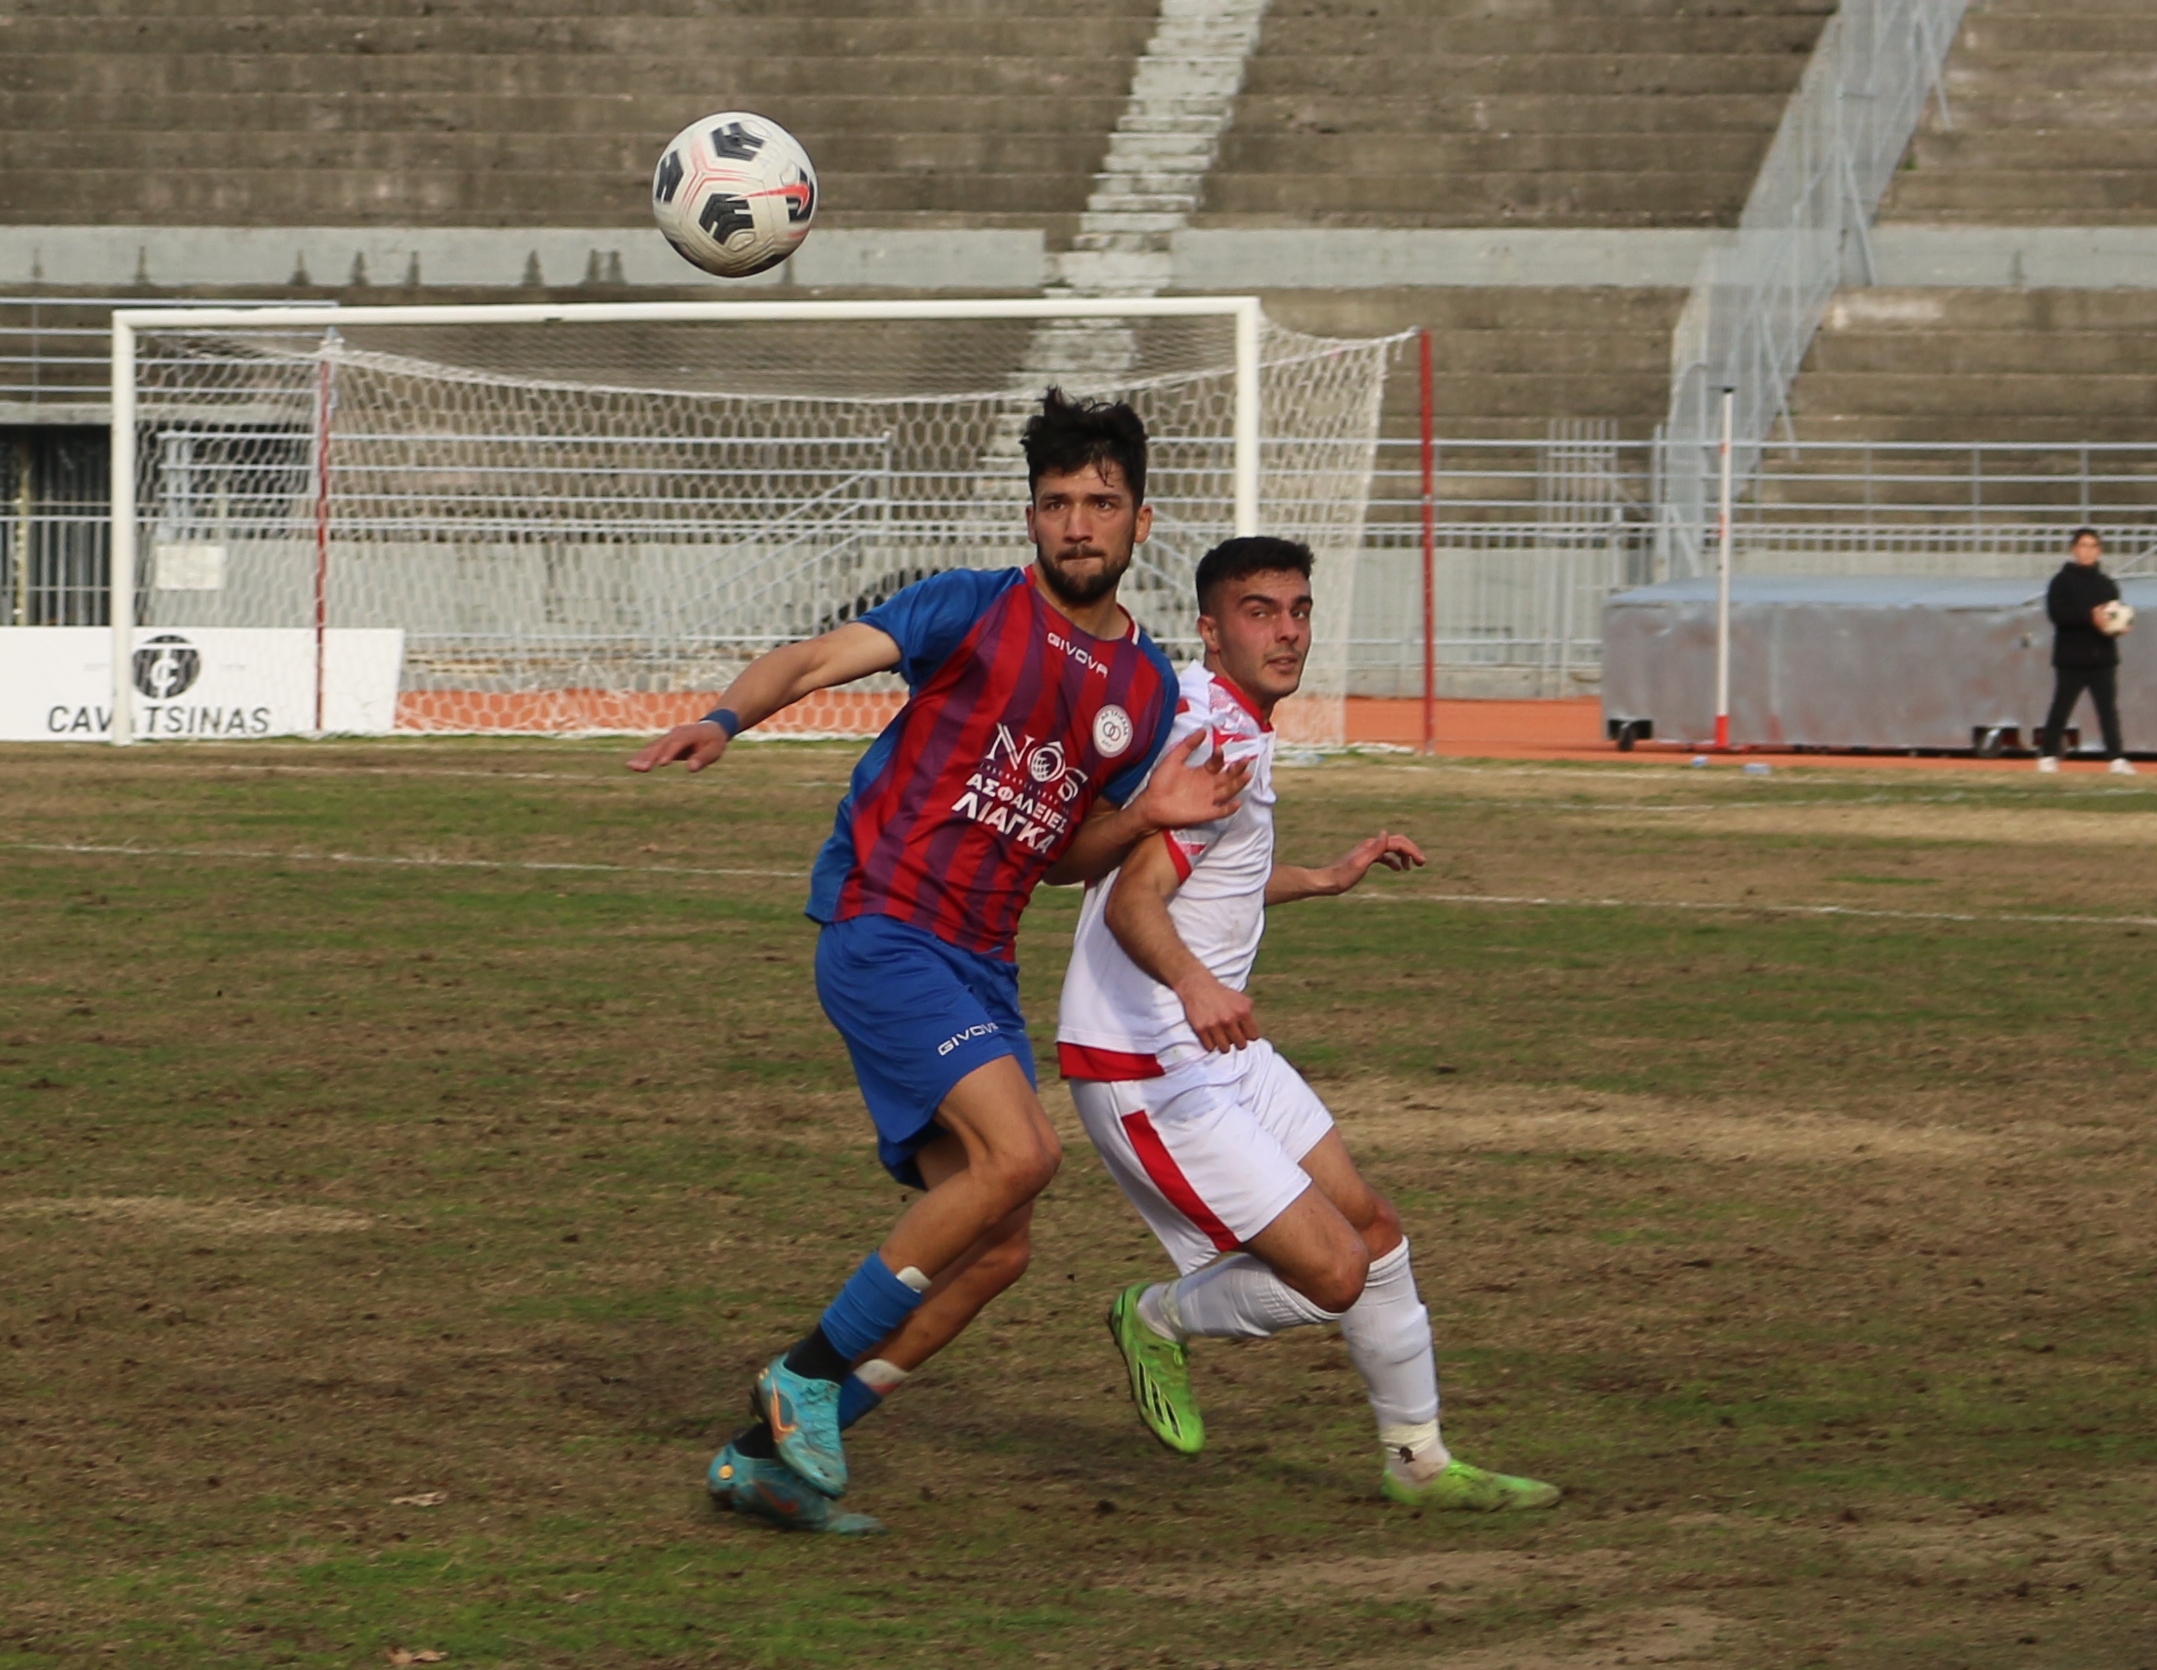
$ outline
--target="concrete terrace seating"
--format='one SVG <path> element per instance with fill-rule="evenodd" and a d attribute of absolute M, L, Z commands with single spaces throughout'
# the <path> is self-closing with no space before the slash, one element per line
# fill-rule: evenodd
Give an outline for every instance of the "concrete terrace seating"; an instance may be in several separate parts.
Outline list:
<path fill-rule="evenodd" d="M 1201 227 L 1684 227 L 1733 224 L 1833 0 L 1275 0 L 1194 223 Z M 1556 418 L 1617 417 L 1626 435 L 1645 436 L 1664 415 L 1670 330 L 1685 299 L 1681 290 L 1276 292 L 1268 309 L 1313 331 L 1356 333 L 1421 326 L 1434 330 L 1441 433 L 1539 438 Z M 1388 390 L 1386 432 L 1412 432 L 1416 421 L 1414 377 L 1397 375 Z"/>
<path fill-rule="evenodd" d="M 366 7 L 296 7 L 279 0 L 20 0 L 0 14 L 0 219 L 16 224 L 604 226 L 641 224 L 651 166 L 663 141 L 694 117 L 724 107 L 756 108 L 792 128 L 817 158 L 828 224 L 1026 226 L 1063 231 L 1076 222 L 1156 15 L 1154 0 L 1103 0 L 1086 8 L 1085 50 L 1072 51 L 1070 7 L 1048 0 L 642 0 L 602 8 L 565 0 L 371 0 Z"/>
<path fill-rule="evenodd" d="M 1823 441 L 2152 441 L 2157 430 L 2157 291 L 1861 289 L 1839 296 L 1792 392 L 1793 421 L 1802 439 Z"/>
<path fill-rule="evenodd" d="M 2157 291 L 2092 289 L 1916 290 L 1871 289 L 1843 293 L 1791 394 L 1797 432 L 1807 439 L 2157 441 Z M 1974 0 L 1947 65 L 1952 129 L 1930 112 L 1882 208 L 1882 224 L 2011 227 L 2157 225 L 2157 7 L 2148 0 Z"/>
<path fill-rule="evenodd" d="M 1833 0 L 1274 0 L 1199 216 L 1199 225 L 1654 226 L 1733 224 Z"/>
<path fill-rule="evenodd" d="M 1684 291 L 1611 289 L 1455 289 L 1275 292 L 1266 297 L 1269 314 L 1290 326 L 1322 333 L 1367 337 L 1420 326 L 1433 332 L 1435 426 L 1439 434 L 1514 439 L 1541 439 L 1553 418 L 1615 417 L 1627 435 L 1646 434 L 1662 416 L 1667 396 L 1670 334 L 1685 300 Z M 1382 421 L 1387 436 L 1413 436 L 1420 426 L 1420 395 L 1413 351 L 1403 355 L 1387 384 Z"/>
<path fill-rule="evenodd" d="M 1936 107 L 1929 115 L 1882 208 L 1884 223 L 1999 225 L 2157 225 L 2157 7 L 2144 0 L 1974 0 L 1950 57 L 1946 83 L 1954 126 L 1942 127 Z"/>

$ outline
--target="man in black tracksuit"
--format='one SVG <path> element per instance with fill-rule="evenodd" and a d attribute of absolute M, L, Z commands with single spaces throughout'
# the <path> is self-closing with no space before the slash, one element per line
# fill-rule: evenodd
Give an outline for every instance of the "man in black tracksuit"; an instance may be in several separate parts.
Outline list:
<path fill-rule="evenodd" d="M 2116 636 L 2099 625 L 2099 610 L 2120 598 L 2119 586 L 2099 567 L 2104 548 L 2096 530 L 2083 527 L 2071 538 L 2071 558 L 2053 578 L 2047 590 L 2046 610 L 2056 629 L 2053 658 L 2057 682 L 2052 706 L 2038 738 L 2039 771 L 2056 771 L 2064 725 L 2084 690 L 2088 691 L 2096 708 L 2106 752 L 2115 773 L 2132 775 L 2134 768 L 2124 757 L 2116 698 L 2116 671 L 2120 658 Z"/>

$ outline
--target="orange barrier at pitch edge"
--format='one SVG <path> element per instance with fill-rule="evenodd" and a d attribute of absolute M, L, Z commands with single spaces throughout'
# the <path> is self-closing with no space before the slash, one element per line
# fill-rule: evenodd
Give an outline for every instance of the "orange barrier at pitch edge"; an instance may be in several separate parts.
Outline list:
<path fill-rule="evenodd" d="M 1592 750 L 1602 754 L 1616 752 L 1604 738 L 1600 700 L 1594 697 L 1552 700 L 1442 700 L 1436 703 L 1436 732 L 1439 754 L 1490 757 L 1527 757 Z M 1346 731 L 1348 741 L 1419 747 L 1422 739 L 1422 702 L 1413 698 L 1351 698 L 1347 700 Z"/>
<path fill-rule="evenodd" d="M 410 691 L 399 694 L 395 725 L 397 731 L 487 732 L 658 731 L 701 718 L 718 705 L 719 692 L 661 693 L 584 689 L 541 692 Z M 818 692 L 758 727 L 765 734 L 874 732 L 898 712 L 904 700 L 898 693 Z"/>
<path fill-rule="evenodd" d="M 462 691 L 406 692 L 399 696 L 396 729 L 402 732 L 656 731 L 703 716 L 717 704 L 717 692 L 649 693 L 591 689 L 509 694 Z M 1436 703 L 1438 752 L 1442 756 L 1494 759 L 1594 760 L 1666 767 L 1694 757 L 1695 748 L 1646 743 L 1633 753 L 1621 753 L 1604 737 L 1600 701 L 1592 697 L 1554 700 L 1449 700 Z M 866 734 L 881 728 L 903 705 L 900 694 L 829 691 L 814 695 L 758 728 L 763 734 Z M 1349 741 L 1418 748 L 1422 733 L 1422 707 L 1417 699 L 1349 698 L 1345 725 Z M 1979 760 L 1966 755 L 1918 757 L 1887 753 L 1833 755 L 1769 753 L 1779 766 L 1805 768 L 1916 768 L 2027 772 L 2029 760 Z M 1715 766 L 1734 769 L 1747 754 L 1713 755 Z M 2102 761 L 2067 761 L 2065 771 L 2103 770 Z"/>
<path fill-rule="evenodd" d="M 582 689 L 539 692 L 413 691 L 400 694 L 395 728 L 400 731 L 500 731 L 658 730 L 700 718 L 718 705 L 718 692 L 659 693 Z M 1446 701 L 1438 703 L 1438 733 L 1441 753 L 1470 754 L 1595 750 L 1605 751 L 1599 701 L 1590 698 L 1552 701 Z M 903 705 L 900 694 L 828 691 L 815 694 L 758 727 L 768 735 L 879 730 Z M 1422 727 L 1421 703 L 1413 699 L 1349 698 L 1345 725 L 1349 742 L 1419 745 Z"/>
<path fill-rule="evenodd" d="M 1939 770 L 2030 773 L 2034 766 L 2029 758 L 1980 759 L 1967 754 L 1915 755 L 1882 751 L 1837 753 L 1739 747 L 1728 753 L 1713 753 L 1694 744 L 1643 743 L 1633 752 L 1620 752 L 1604 733 L 1600 701 L 1593 697 L 1536 701 L 1458 700 L 1437 702 L 1436 744 L 1440 756 L 1492 759 L 1597 761 L 1667 769 L 1702 759 L 1718 770 L 1736 770 L 1749 760 L 1770 763 L 1777 770 Z M 1349 699 L 1346 731 L 1351 741 L 1420 747 L 1422 719 L 1419 699 Z M 2063 760 L 2062 771 L 2069 775 L 2106 770 L 2104 760 L 2088 758 Z"/>

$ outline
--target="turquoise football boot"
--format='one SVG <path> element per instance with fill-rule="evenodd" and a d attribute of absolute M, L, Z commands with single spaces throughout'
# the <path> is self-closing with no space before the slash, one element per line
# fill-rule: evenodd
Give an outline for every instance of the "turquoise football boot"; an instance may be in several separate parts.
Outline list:
<path fill-rule="evenodd" d="M 802 1375 L 788 1369 L 783 1356 L 775 1357 L 756 1381 L 756 1411 L 769 1423 L 781 1459 L 807 1482 L 833 1499 L 844 1494 L 849 1482 L 839 1423 L 840 1384 L 836 1382 Z"/>
<path fill-rule="evenodd" d="M 706 1486 L 716 1505 L 794 1531 L 854 1536 L 883 1534 L 885 1526 L 869 1515 L 838 1511 L 829 1497 L 809 1485 L 778 1460 L 744 1456 L 730 1442 L 713 1460 L 707 1472 Z"/>

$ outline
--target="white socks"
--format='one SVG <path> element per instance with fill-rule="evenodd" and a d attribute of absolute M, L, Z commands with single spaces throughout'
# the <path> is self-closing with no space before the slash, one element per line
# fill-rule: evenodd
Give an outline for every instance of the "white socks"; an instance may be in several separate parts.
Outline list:
<path fill-rule="evenodd" d="M 1285 1283 L 1265 1262 L 1240 1252 L 1214 1262 L 1170 1284 L 1155 1284 L 1141 1298 L 1138 1308 L 1142 1321 L 1165 1337 L 1265 1338 L 1289 1328 L 1336 1320 L 1336 1314 L 1321 1309 Z"/>
<path fill-rule="evenodd" d="M 1406 1240 L 1371 1264 L 1363 1294 L 1339 1323 L 1351 1357 L 1368 1390 L 1389 1467 L 1410 1483 L 1420 1484 L 1449 1465 L 1450 1457 L 1439 1435 L 1439 1395 L 1428 1312 L 1419 1299 L 1411 1266 L 1409 1244 Z"/>
<path fill-rule="evenodd" d="M 1451 1459 L 1439 1433 L 1439 1395 L 1428 1312 L 1419 1299 L 1411 1266 L 1407 1241 L 1371 1264 L 1363 1294 L 1345 1314 L 1324 1312 L 1281 1280 L 1265 1262 L 1246 1254 L 1231 1255 L 1171 1283 L 1151 1286 L 1138 1302 L 1140 1319 L 1165 1338 L 1262 1338 L 1298 1326 L 1337 1320 L 1352 1360 L 1367 1388 L 1389 1467 L 1409 1483 L 1421 1483 L 1445 1468 Z"/>
<path fill-rule="evenodd" d="M 1396 1248 L 1371 1264 L 1363 1293 L 1341 1320 L 1342 1335 L 1357 1369 L 1365 1381 L 1381 1429 L 1418 1426 L 1437 1419 L 1439 1401 L 1428 1312 L 1419 1299 L 1411 1266 L 1409 1245 L 1404 1239 Z"/>

